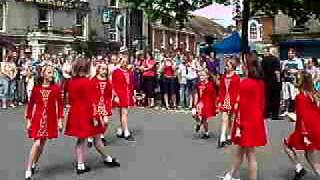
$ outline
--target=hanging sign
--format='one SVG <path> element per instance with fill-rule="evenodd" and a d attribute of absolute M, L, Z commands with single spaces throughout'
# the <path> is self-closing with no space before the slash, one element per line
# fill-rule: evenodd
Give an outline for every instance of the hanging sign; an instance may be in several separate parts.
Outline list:
<path fill-rule="evenodd" d="M 41 5 L 46 5 L 53 8 L 73 9 L 84 8 L 88 8 L 87 5 L 87 3 L 82 0 L 15 0 L 17 1 L 31 3 L 33 3 Z"/>
<path fill-rule="evenodd" d="M 114 12 L 110 9 L 105 9 L 104 11 L 103 9 L 102 18 L 102 22 L 105 24 L 111 24 L 113 13 Z"/>

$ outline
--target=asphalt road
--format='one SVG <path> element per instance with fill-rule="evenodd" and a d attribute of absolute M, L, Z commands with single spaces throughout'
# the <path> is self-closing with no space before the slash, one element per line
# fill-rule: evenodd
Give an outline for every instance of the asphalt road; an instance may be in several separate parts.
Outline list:
<path fill-rule="evenodd" d="M 59 139 L 51 141 L 47 144 L 45 151 L 40 161 L 40 173 L 34 178 L 41 180 L 71 180 L 75 179 L 88 180 L 196 180 L 216 180 L 218 176 L 223 175 L 230 166 L 230 161 L 232 148 L 224 149 L 217 149 L 217 128 L 219 124 L 219 117 L 210 122 L 210 127 L 212 130 L 211 139 L 207 140 L 202 140 L 193 133 L 194 122 L 189 114 L 139 109 L 135 109 L 130 112 L 130 126 L 134 132 L 137 142 L 133 143 L 128 143 L 120 139 L 117 139 L 114 134 L 115 128 L 118 123 L 117 114 L 115 115 L 111 125 L 111 129 L 107 139 L 109 144 L 110 153 L 120 159 L 121 167 L 116 169 L 112 169 L 104 167 L 98 155 L 91 149 L 88 156 L 88 163 L 94 170 L 86 175 L 78 176 L 74 173 L 73 165 L 74 161 L 73 148 L 74 144 L 74 140 L 68 137 L 61 136 Z M 24 178 L 25 160 L 29 152 L 31 145 L 31 141 L 25 137 L 23 114 L 24 110 L 22 107 L 5 111 L 0 111 L 0 141 L 1 145 L 0 158 L 0 180 L 18 180 Z M 287 135 L 292 126 L 287 121 L 268 121 L 268 131 L 270 142 L 268 146 L 257 150 L 257 154 L 259 163 L 259 180 L 290 180 L 293 176 L 293 166 L 290 165 L 286 156 L 281 149 L 281 139 Z M 241 170 L 241 178 L 246 179 L 246 164 Z M 303 180 L 317 180 L 314 176 L 308 175 Z"/>

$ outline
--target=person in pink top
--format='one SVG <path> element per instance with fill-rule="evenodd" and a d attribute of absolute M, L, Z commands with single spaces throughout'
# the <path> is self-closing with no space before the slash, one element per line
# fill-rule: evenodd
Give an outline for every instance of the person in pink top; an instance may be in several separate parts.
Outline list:
<path fill-rule="evenodd" d="M 152 56 L 152 54 L 148 52 L 146 52 L 145 55 L 145 60 L 140 68 L 143 73 L 142 78 L 143 76 L 143 90 L 146 95 L 147 99 L 148 106 L 153 107 L 155 103 L 154 102 L 154 97 L 156 72 L 156 67 L 155 69 L 156 62 Z"/>

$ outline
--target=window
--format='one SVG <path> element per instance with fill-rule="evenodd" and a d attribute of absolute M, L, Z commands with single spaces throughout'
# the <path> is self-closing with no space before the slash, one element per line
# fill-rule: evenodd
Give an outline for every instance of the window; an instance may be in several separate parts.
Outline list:
<path fill-rule="evenodd" d="M 42 30 L 47 30 L 49 26 L 49 10 L 47 9 L 39 9 L 39 29 Z"/>
<path fill-rule="evenodd" d="M 76 21 L 77 33 L 75 34 L 82 36 L 83 36 L 85 27 L 85 17 L 86 15 L 82 13 L 77 13 L 76 16 Z"/>
<path fill-rule="evenodd" d="M 250 31 L 249 29 L 250 34 L 249 32 L 250 38 L 251 39 L 253 39 L 254 40 L 258 38 L 257 32 L 258 34 L 257 30 L 258 32 L 257 25 L 256 23 L 251 23 L 250 26 Z"/>
<path fill-rule="evenodd" d="M 5 8 L 6 6 L 3 2 L 2 5 L 0 1 L 0 3 L 0 31 L 5 31 Z"/>
<path fill-rule="evenodd" d="M 118 7 L 119 5 L 119 4 L 118 0 L 110 0 L 110 6 L 113 7 Z"/>

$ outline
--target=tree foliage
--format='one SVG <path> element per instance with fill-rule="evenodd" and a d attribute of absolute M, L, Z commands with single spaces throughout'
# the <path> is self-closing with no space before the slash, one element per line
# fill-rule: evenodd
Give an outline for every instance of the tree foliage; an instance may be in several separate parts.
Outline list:
<path fill-rule="evenodd" d="M 136 9 L 143 10 L 150 20 L 154 22 L 154 21 L 161 20 L 162 23 L 167 25 L 172 23 L 175 22 L 180 23 L 180 25 L 184 24 L 185 21 L 189 20 L 191 16 L 190 11 L 194 10 L 201 7 L 205 6 L 213 2 L 210 0 L 193 0 L 191 4 L 189 0 L 125 0 L 129 5 L 129 7 Z"/>
<path fill-rule="evenodd" d="M 309 19 L 313 17 L 320 19 L 320 1 L 318 0 L 248 0 L 250 4 L 250 17 L 254 16 L 258 13 L 262 12 L 268 15 L 273 15 L 278 13 L 281 12 L 295 19 L 299 22 L 305 22 Z M 232 0 L 213 0 L 214 2 L 226 4 L 230 4 L 234 1 Z"/>
<path fill-rule="evenodd" d="M 315 18 L 320 19 L 320 0 L 243 0 L 242 21 L 243 25 L 242 27 L 243 49 L 248 49 L 248 36 L 247 32 L 248 28 L 248 22 L 249 18 L 258 14 L 263 13 L 267 15 L 273 15 L 281 12 L 295 19 L 298 25 L 302 25 L 306 22 L 311 18 Z M 191 16 L 189 12 L 196 9 L 210 4 L 214 2 L 227 5 L 233 4 L 235 0 L 195 0 L 191 1 L 187 0 L 123 0 L 129 4 L 129 7 L 141 10 L 143 10 L 148 17 L 153 22 L 160 19 L 163 24 L 167 25 L 173 22 L 177 22 L 182 26 Z"/>

